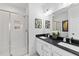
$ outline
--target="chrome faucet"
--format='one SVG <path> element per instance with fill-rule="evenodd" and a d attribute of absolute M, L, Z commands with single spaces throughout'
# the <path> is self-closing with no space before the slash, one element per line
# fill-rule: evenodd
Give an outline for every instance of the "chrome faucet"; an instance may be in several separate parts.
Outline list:
<path fill-rule="evenodd" d="M 73 35 L 76 33 L 72 33 L 72 36 L 70 40 L 69 39 L 69 43 L 72 43 Z"/>
<path fill-rule="evenodd" d="M 71 44 L 71 39 L 69 39 L 69 43 Z"/>
<path fill-rule="evenodd" d="M 69 38 L 69 42 L 71 45 L 72 42 L 73 36 L 70 40 Z"/>

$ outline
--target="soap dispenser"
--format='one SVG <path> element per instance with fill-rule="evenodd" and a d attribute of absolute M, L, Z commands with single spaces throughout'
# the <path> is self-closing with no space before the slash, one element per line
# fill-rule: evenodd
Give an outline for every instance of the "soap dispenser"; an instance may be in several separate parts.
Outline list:
<path fill-rule="evenodd" d="M 48 37 L 49 39 L 50 35 L 48 32 Z"/>

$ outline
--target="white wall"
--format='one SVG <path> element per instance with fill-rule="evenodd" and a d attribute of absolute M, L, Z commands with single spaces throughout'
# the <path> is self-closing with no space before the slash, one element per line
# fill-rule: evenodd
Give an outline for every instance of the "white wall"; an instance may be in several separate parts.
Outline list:
<path fill-rule="evenodd" d="M 75 4 L 77 5 L 73 5 L 73 6 L 69 8 L 68 12 L 69 24 L 69 37 L 73 37 L 75 39 L 79 40 L 79 4 Z M 71 34 L 74 33 L 74 35 Z"/>
<path fill-rule="evenodd" d="M 36 4 L 30 3 L 29 6 L 29 52 L 31 56 L 34 52 L 35 54 L 35 35 L 38 34 L 42 33 L 42 29 L 35 29 L 35 18 L 41 18 L 40 15 L 42 14 L 42 10 L 40 6 L 40 4 Z"/>
<path fill-rule="evenodd" d="M 48 18 L 50 17 L 42 15 L 44 14 L 42 8 L 42 4 L 40 3 L 36 4 L 38 3 L 33 4 L 35 3 L 30 3 L 29 6 L 29 49 L 30 55 L 34 53 L 35 53 L 35 38 L 36 40 L 35 36 L 36 34 L 40 34 L 47 33 L 51 30 L 49 29 L 50 30 L 45 29 L 45 28 L 44 25 L 45 27 L 44 22 L 46 20 L 52 20 Z M 43 19 L 42 20 L 43 23 L 41 24 L 43 24 L 41 29 L 35 29 L 35 18 Z"/>

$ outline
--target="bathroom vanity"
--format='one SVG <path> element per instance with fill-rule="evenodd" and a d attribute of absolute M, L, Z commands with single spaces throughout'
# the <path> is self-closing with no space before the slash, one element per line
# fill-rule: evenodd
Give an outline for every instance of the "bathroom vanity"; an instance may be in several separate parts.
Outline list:
<path fill-rule="evenodd" d="M 63 38 L 61 37 L 56 38 L 58 39 L 53 39 L 52 37 L 48 37 L 43 34 L 41 35 L 36 35 L 36 49 L 37 53 L 41 56 L 79 56 L 79 46 L 78 41 L 72 40 L 72 43 L 69 43 L 69 39 L 68 38 L 66 42 L 63 42 Z"/>

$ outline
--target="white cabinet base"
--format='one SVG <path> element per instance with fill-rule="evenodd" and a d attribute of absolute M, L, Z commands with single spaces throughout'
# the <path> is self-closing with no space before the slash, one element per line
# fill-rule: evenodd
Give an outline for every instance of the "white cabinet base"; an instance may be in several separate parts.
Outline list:
<path fill-rule="evenodd" d="M 57 47 L 42 40 L 38 38 L 36 40 L 36 50 L 40 55 L 41 56 L 76 56 L 76 55 L 67 51 Z"/>

